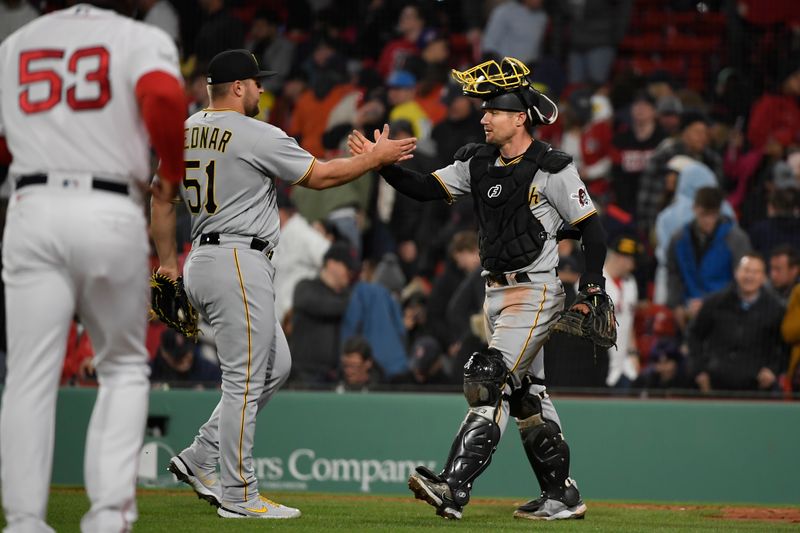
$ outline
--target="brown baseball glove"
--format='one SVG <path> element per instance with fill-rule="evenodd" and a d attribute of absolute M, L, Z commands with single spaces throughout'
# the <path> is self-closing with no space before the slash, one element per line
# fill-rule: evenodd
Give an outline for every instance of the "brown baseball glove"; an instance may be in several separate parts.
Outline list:
<path fill-rule="evenodd" d="M 151 287 L 151 313 L 165 324 L 188 338 L 195 339 L 199 333 L 198 326 L 198 314 L 188 300 L 181 276 L 174 280 L 160 273 L 154 273 L 151 277 L 150 283 Z"/>
<path fill-rule="evenodd" d="M 569 310 L 563 311 L 550 328 L 550 334 L 558 332 L 585 338 L 601 348 L 608 348 L 615 345 L 617 336 L 616 327 L 617 323 L 614 312 L 614 305 L 607 293 L 600 287 L 596 285 L 588 285 L 579 291 L 575 301 Z"/>

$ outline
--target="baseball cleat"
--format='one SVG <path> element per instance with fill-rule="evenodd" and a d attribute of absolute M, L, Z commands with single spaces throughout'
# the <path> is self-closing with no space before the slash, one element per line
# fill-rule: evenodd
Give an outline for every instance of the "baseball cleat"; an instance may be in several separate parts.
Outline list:
<path fill-rule="evenodd" d="M 438 482 L 426 478 L 417 473 L 410 475 L 408 482 L 409 489 L 414 493 L 415 498 L 423 501 L 436 508 L 437 515 L 447 519 L 458 520 L 462 518 L 462 512 L 463 508 L 455 503 L 452 499 L 452 495 L 449 486 L 443 482 Z"/>
<path fill-rule="evenodd" d="M 549 521 L 553 520 L 576 519 L 583 519 L 587 509 L 586 505 L 581 501 L 577 505 L 570 507 L 558 500 L 551 499 L 547 499 L 535 511 L 531 512 L 522 509 L 527 506 L 522 506 L 513 513 L 514 518 L 523 518 L 533 520 L 544 520 Z"/>
<path fill-rule="evenodd" d="M 300 510 L 286 506 L 273 501 L 263 496 L 257 498 L 249 502 L 237 503 L 223 502 L 217 511 L 218 516 L 224 518 L 245 519 L 249 518 L 262 519 L 290 519 L 302 516 Z"/>
<path fill-rule="evenodd" d="M 221 499 L 221 487 L 216 472 L 211 472 L 204 475 L 195 475 L 192 471 L 180 456 L 176 456 L 170 459 L 168 470 L 174 475 L 177 480 L 187 484 L 192 488 L 199 498 L 205 500 L 211 505 L 216 507 L 220 507 Z"/>

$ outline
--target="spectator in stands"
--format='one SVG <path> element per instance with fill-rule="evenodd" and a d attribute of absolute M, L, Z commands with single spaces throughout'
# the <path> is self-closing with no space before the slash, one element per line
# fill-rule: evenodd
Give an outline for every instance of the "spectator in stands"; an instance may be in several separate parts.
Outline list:
<path fill-rule="evenodd" d="M 428 299 L 427 314 L 428 323 L 433 336 L 448 355 L 448 364 L 446 368 L 448 374 L 455 378 L 463 375 L 462 369 L 449 364 L 460 348 L 458 336 L 450 327 L 448 317 L 448 305 L 452 296 L 462 281 L 466 276 L 466 272 L 471 271 L 476 267 L 475 257 L 478 257 L 477 264 L 479 263 L 477 236 L 474 230 L 457 232 L 449 243 L 448 252 L 448 259 L 444 264 L 444 269 L 433 279 L 431 291 Z"/>
<path fill-rule="evenodd" d="M 674 235 L 695 218 L 694 211 L 695 198 L 699 190 L 705 187 L 716 188 L 716 178 L 707 166 L 684 156 L 675 156 L 668 165 L 669 170 L 667 180 L 671 178 L 672 170 L 679 169 L 673 202 L 660 212 L 656 218 L 655 231 L 656 244 L 655 255 L 658 265 L 658 269 L 656 273 L 654 298 L 655 302 L 661 304 L 666 301 L 667 281 L 667 262 L 668 249 Z M 732 220 L 736 220 L 734 211 L 728 202 L 724 200 L 721 206 L 721 214 Z"/>
<path fill-rule="evenodd" d="M 295 287 L 300 280 L 314 278 L 320 270 L 324 256 L 330 246 L 330 242 L 318 231 L 313 228 L 305 218 L 300 215 L 287 192 L 279 189 L 277 196 L 277 204 L 280 217 L 281 237 L 272 260 L 275 270 L 276 283 L 275 288 L 275 310 L 278 321 L 284 325 L 287 313 L 291 310 Z"/>
<path fill-rule="evenodd" d="M 688 111 L 681 116 L 681 131 L 679 139 L 665 141 L 658 147 L 651 157 L 641 178 L 637 201 L 637 216 L 640 229 L 644 232 L 649 234 L 662 203 L 664 188 L 663 174 L 667 163 L 676 155 L 686 155 L 704 164 L 713 171 L 720 185 L 723 174 L 721 157 L 709 147 L 709 124 L 704 114 Z"/>
<path fill-rule="evenodd" d="M 756 390 L 773 391 L 778 389 L 778 376 L 785 367 L 785 348 L 779 335 L 784 308 L 772 293 L 764 288 L 766 280 L 766 269 L 763 257 L 754 253 L 744 255 L 737 265 L 734 284 L 709 296 L 703 304 L 689 332 L 689 350 L 695 382 L 702 392 L 709 393 L 715 390 Z"/>
<path fill-rule="evenodd" d="M 589 88 L 575 90 L 569 97 L 569 107 L 571 111 L 571 127 L 566 127 L 560 144 L 562 150 L 573 156 L 573 161 L 594 199 L 601 199 L 608 193 L 612 162 L 612 125 L 613 111 L 609 99 L 604 95 Z"/>
<path fill-rule="evenodd" d="M 161 336 L 161 342 L 155 357 L 150 363 L 151 371 L 151 383 L 166 383 L 173 387 L 188 386 L 218 385 L 221 380 L 221 372 L 219 366 L 205 359 L 200 353 L 196 343 L 171 329 L 165 329 Z"/>
<path fill-rule="evenodd" d="M 251 24 L 246 46 L 258 59 L 262 69 L 268 70 L 278 73 L 273 76 L 262 80 L 262 86 L 274 95 L 279 94 L 283 87 L 285 81 L 291 70 L 295 47 L 293 43 L 282 35 L 280 31 L 280 19 L 275 12 L 267 9 L 263 9 L 256 12 Z"/>
<path fill-rule="evenodd" d="M 444 356 L 436 340 L 431 337 L 423 337 L 413 344 L 410 353 L 410 366 L 414 382 L 418 384 L 443 385 L 449 383 L 448 378 L 444 371 Z"/>
<path fill-rule="evenodd" d="M 656 119 L 655 100 L 647 92 L 639 92 L 635 96 L 630 108 L 631 118 L 631 124 L 627 129 L 615 135 L 612 141 L 614 152 L 612 174 L 612 188 L 614 195 L 615 204 L 635 217 L 636 213 L 636 202 L 639 186 L 639 180 L 653 152 L 666 135 Z"/>
<path fill-rule="evenodd" d="M 783 341 L 789 345 L 790 349 L 790 356 L 786 374 L 786 384 L 787 388 L 796 391 L 800 389 L 800 285 L 796 285 L 791 293 L 781 325 L 781 334 Z"/>
<path fill-rule="evenodd" d="M 177 12 L 169 0 L 137 0 L 137 6 L 142 22 L 158 27 L 165 31 L 177 44 L 180 44 L 180 20 Z"/>
<path fill-rule="evenodd" d="M 478 142 L 483 143 L 486 137 L 480 122 L 480 116 L 475 107 L 472 99 L 465 96 L 457 85 L 449 85 L 446 90 L 444 101 L 447 106 L 447 117 L 433 128 L 432 138 L 436 146 L 436 154 L 437 162 L 431 168 L 440 168 L 450 163 L 456 151 L 465 144 Z"/>
<path fill-rule="evenodd" d="M 319 385 L 336 381 L 340 349 L 340 335 L 341 323 L 349 301 L 351 280 L 357 270 L 357 265 L 354 253 L 349 245 L 341 242 L 335 242 L 325 254 L 318 277 L 299 281 L 296 286 L 293 299 L 292 334 L 289 343 L 293 359 L 292 378 L 306 385 Z"/>
<path fill-rule="evenodd" d="M 614 305 L 617 322 L 617 343 L 608 350 L 609 366 L 606 385 L 613 388 L 627 390 L 636 379 L 639 371 L 639 355 L 636 343 L 636 334 L 634 328 L 634 318 L 638 302 L 638 289 L 636 280 L 632 274 L 636 266 L 636 257 L 639 253 L 639 245 L 633 236 L 620 236 L 611 243 L 604 267 L 604 276 L 607 281 L 606 290 Z"/>
<path fill-rule="evenodd" d="M 664 338 L 657 341 L 653 347 L 648 359 L 648 364 L 642 371 L 633 386 L 634 388 L 653 389 L 692 389 L 692 381 L 688 374 L 688 366 L 687 357 L 681 352 L 680 343 L 675 339 Z"/>
<path fill-rule="evenodd" d="M 590 83 L 600 85 L 607 83 L 616 54 L 617 47 L 627 31 L 633 0 L 584 0 L 568 2 L 569 16 L 569 83 Z"/>
<path fill-rule="evenodd" d="M 483 35 L 482 48 L 484 54 L 492 54 L 500 58 L 508 56 L 522 60 L 526 65 L 534 64 L 540 59 L 542 42 L 548 25 L 548 15 L 543 6 L 544 0 L 514 0 L 497 5 L 492 11 Z"/>
<path fill-rule="evenodd" d="M 427 42 L 436 36 L 436 32 L 431 28 L 427 28 L 425 16 L 420 6 L 412 3 L 405 6 L 400 12 L 396 28 L 400 36 L 386 44 L 380 54 L 377 67 L 379 73 L 385 79 L 395 70 L 406 68 L 405 60 L 409 56 L 418 55 Z"/>
<path fill-rule="evenodd" d="M 349 301 L 342 319 L 341 330 L 341 338 L 348 338 L 357 334 L 363 335 L 372 348 L 374 358 L 387 381 L 403 381 L 407 378 L 408 368 L 408 360 L 406 348 L 406 332 L 399 300 L 399 293 L 404 285 L 404 278 L 395 257 L 386 264 L 376 267 L 372 281 L 358 281 L 353 288 Z"/>
<path fill-rule="evenodd" d="M 420 252 L 429 244 L 431 227 L 435 223 L 434 218 L 445 206 L 431 206 L 414 200 L 396 191 L 381 178 L 377 178 L 376 211 L 380 220 L 385 223 L 396 245 L 396 251 L 406 278 L 410 279 L 417 275 L 419 266 Z M 423 153 L 415 153 L 415 157 L 398 165 L 417 171 L 425 171 L 435 164 L 432 158 Z M 391 135 L 394 140 L 413 137 L 412 126 L 407 120 L 398 120 L 390 124 Z"/>
<path fill-rule="evenodd" d="M 430 138 L 432 127 L 430 119 L 423 109 L 415 99 L 416 91 L 416 78 L 409 71 L 399 70 L 391 73 L 387 80 L 389 112 L 389 120 L 393 122 L 403 120 L 409 122 L 412 126 L 414 135 L 420 142 Z"/>
<path fill-rule="evenodd" d="M 683 107 L 679 97 L 672 95 L 663 95 L 657 101 L 656 110 L 658 123 L 664 132 L 668 137 L 674 137 L 678 136 L 680 132 L 681 116 L 683 112 Z"/>
<path fill-rule="evenodd" d="M 199 3 L 202 10 L 205 14 L 205 18 L 197 33 L 195 40 L 194 54 L 199 68 L 205 69 L 211 59 L 220 52 L 230 49 L 241 49 L 244 43 L 244 30 L 242 22 L 230 13 L 225 4 L 225 0 L 200 0 Z"/>
<path fill-rule="evenodd" d="M 349 83 L 346 75 L 344 58 L 338 53 L 333 43 L 323 39 L 316 44 L 311 55 L 302 66 L 309 79 L 309 88 L 304 91 L 297 100 L 288 133 L 298 139 L 299 144 L 317 158 L 325 157 L 325 149 L 323 143 L 323 134 L 328 126 L 328 119 L 331 112 L 343 98 L 356 89 Z"/>
<path fill-rule="evenodd" d="M 448 304 L 447 312 L 449 325 L 455 337 L 455 342 L 448 354 L 451 358 L 448 362 L 448 368 L 455 369 L 461 369 L 473 353 L 486 348 L 483 307 L 485 299 L 485 293 L 486 281 L 482 276 L 483 269 L 481 265 L 478 250 L 462 253 L 456 258 L 459 266 L 466 275 L 453 293 Z M 474 326 L 477 322 L 481 325 L 480 331 L 475 331 Z"/>
<path fill-rule="evenodd" d="M 60 383 L 64 385 L 87 386 L 97 386 L 97 378 L 93 362 L 94 352 L 88 333 L 82 323 L 73 319 L 69 332 Z"/>
<path fill-rule="evenodd" d="M 343 344 L 339 363 L 340 379 L 336 392 L 365 392 L 379 384 L 381 380 L 380 371 L 374 363 L 372 352 L 369 342 L 361 336 L 353 336 L 347 338 Z"/>
<path fill-rule="evenodd" d="M 751 109 L 748 131 L 748 139 L 753 148 L 761 148 L 770 140 L 777 141 L 782 147 L 787 147 L 793 144 L 800 144 L 800 105 L 797 100 L 800 96 L 800 65 L 796 56 L 790 59 L 791 63 L 783 67 L 779 88 L 773 92 L 767 92 L 755 101 Z"/>
<path fill-rule="evenodd" d="M 694 219 L 674 234 L 667 251 L 668 282 L 667 305 L 675 310 L 677 320 L 682 327 L 695 317 L 702 303 L 703 298 L 711 293 L 722 289 L 732 281 L 733 273 L 741 258 L 751 250 L 748 237 L 733 220 L 720 214 L 724 196 L 721 190 L 711 187 L 704 187 L 699 190 L 695 196 L 693 207 Z"/>
<path fill-rule="evenodd" d="M 0 0 L 0 43 L 15 31 L 26 24 L 39 16 L 39 12 L 26 0 Z"/>
<path fill-rule="evenodd" d="M 778 246 L 783 245 L 791 245 L 796 249 L 800 249 L 800 218 L 797 207 L 798 190 L 793 188 L 785 189 L 775 188 L 769 195 L 767 206 L 767 218 L 755 222 L 750 228 L 749 234 L 755 250 L 765 256 Z"/>
<path fill-rule="evenodd" d="M 769 257 L 769 281 L 771 286 L 782 305 L 786 305 L 800 275 L 800 255 L 795 247 L 791 245 L 780 245 L 772 250 Z"/>
<path fill-rule="evenodd" d="M 189 105 L 188 106 L 188 114 L 189 116 L 209 106 L 209 99 L 207 87 L 207 75 L 204 69 L 196 68 L 191 74 L 186 81 L 186 91 L 188 94 Z"/>

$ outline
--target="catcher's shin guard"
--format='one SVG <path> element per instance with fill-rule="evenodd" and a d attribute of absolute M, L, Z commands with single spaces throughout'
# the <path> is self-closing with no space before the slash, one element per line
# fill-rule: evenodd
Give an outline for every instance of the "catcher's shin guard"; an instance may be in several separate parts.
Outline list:
<path fill-rule="evenodd" d="M 569 447 L 562 435 L 559 426 L 553 421 L 542 418 L 541 412 L 517 421 L 522 441 L 523 447 L 541 488 L 543 497 L 556 500 L 562 501 L 569 507 L 576 505 L 580 500 L 580 496 L 572 481 L 569 477 L 570 455 Z"/>
<path fill-rule="evenodd" d="M 495 409 L 485 409 L 480 413 L 470 409 L 455 438 L 443 470 L 439 476 L 450 487 L 454 503 L 461 507 L 468 503 L 473 482 L 490 464 L 492 455 L 495 451 L 501 435 L 500 428 L 493 418 Z"/>
<path fill-rule="evenodd" d="M 487 468 L 501 435 L 500 427 L 494 419 L 502 397 L 502 388 L 507 376 L 507 370 L 501 354 L 498 350 L 490 348 L 484 352 L 474 352 L 464 368 L 464 393 L 470 408 L 453 442 L 444 468 L 438 478 L 446 482 L 450 489 L 452 501 L 461 508 L 468 503 L 473 480 Z"/>

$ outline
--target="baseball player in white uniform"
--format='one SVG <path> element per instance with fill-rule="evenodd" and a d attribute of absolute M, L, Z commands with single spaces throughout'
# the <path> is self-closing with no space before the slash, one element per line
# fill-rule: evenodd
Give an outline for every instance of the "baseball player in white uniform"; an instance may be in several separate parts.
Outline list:
<path fill-rule="evenodd" d="M 0 451 L 3 506 L 9 532 L 52 532 L 45 522 L 53 453 L 56 399 L 71 318 L 77 313 L 92 339 L 99 388 L 86 439 L 84 479 L 91 507 L 80 523 L 83 532 L 128 531 L 137 517 L 135 490 L 138 459 L 146 420 L 149 390 L 147 356 L 144 343 L 148 303 L 148 238 L 143 202 L 151 172 L 149 143 L 156 149 L 162 161 L 160 182 L 153 194 L 165 198 L 174 195 L 182 173 L 182 129 L 184 100 L 176 46 L 164 32 L 105 9 L 82 4 L 35 19 L 11 35 L 0 45 L 0 136 L 4 136 L 13 159 L 9 175 L 13 188 L 3 240 L 3 274 L 7 312 L 8 370 L 0 417 Z"/>
<path fill-rule="evenodd" d="M 260 70 L 254 56 L 246 50 L 231 50 L 218 54 L 209 64 L 207 83 L 211 106 L 191 116 L 185 124 L 185 176 L 179 193 L 192 215 L 192 247 L 182 274 L 189 300 L 212 327 L 222 371 L 222 399 L 208 421 L 201 429 L 191 445 L 171 460 L 169 469 L 201 497 L 218 507 L 218 515 L 225 518 L 295 518 L 301 512 L 260 496 L 252 459 L 256 416 L 289 375 L 291 361 L 287 342 L 275 315 L 274 267 L 270 259 L 279 238 L 279 218 L 276 202 L 275 179 L 319 190 L 344 184 L 381 165 L 409 158 L 415 147 L 415 139 L 379 142 L 370 154 L 324 162 L 317 160 L 277 127 L 250 118 L 257 115 L 261 87 L 260 80 L 274 73 Z M 159 271 L 175 279 L 178 274 L 175 247 L 175 205 L 155 199 L 152 206 L 152 229 L 161 265 Z M 215 472 L 217 461 L 220 466 L 219 482 Z"/>
<path fill-rule="evenodd" d="M 639 356 L 636 344 L 634 322 L 638 299 L 638 289 L 636 280 L 632 273 L 636 265 L 635 260 L 639 247 L 637 241 L 630 237 L 620 236 L 612 241 L 604 269 L 604 275 L 607 279 L 606 290 L 614 305 L 618 333 L 616 346 L 608 348 L 609 366 L 606 382 L 607 386 L 628 389 L 638 376 L 639 368 Z"/>
<path fill-rule="evenodd" d="M 605 256 L 605 235 L 593 204 L 569 156 L 531 137 L 532 126 L 555 122 L 557 106 L 529 84 L 527 67 L 516 59 L 504 58 L 501 63 L 490 61 L 463 72 L 453 71 L 467 95 L 483 98 L 485 144 L 470 144 L 458 150 L 453 164 L 426 175 L 396 165 L 380 168 L 381 175 L 397 190 L 419 200 L 441 199 L 450 202 L 469 194 L 475 206 L 479 227 L 479 249 L 487 285 L 484 308 L 490 349 L 474 353 L 464 368 L 464 391 L 470 409 L 457 434 L 442 472 L 437 474 L 422 466 L 409 479 L 409 488 L 445 518 L 460 519 L 474 480 L 488 465 L 510 415 L 517 420 L 524 448 L 542 490 L 541 496 L 515 510 L 514 517 L 547 520 L 583 517 L 586 509 L 574 482 L 569 476 L 569 449 L 562 435 L 560 420 L 544 386 L 544 364 L 540 354 L 552 321 L 563 308 L 564 290 L 555 272 L 558 262 L 556 235 L 566 221 L 581 231 L 587 266 L 580 288 L 603 285 L 602 267 Z M 348 138 L 352 153 L 367 153 L 373 145 L 356 131 Z"/>

